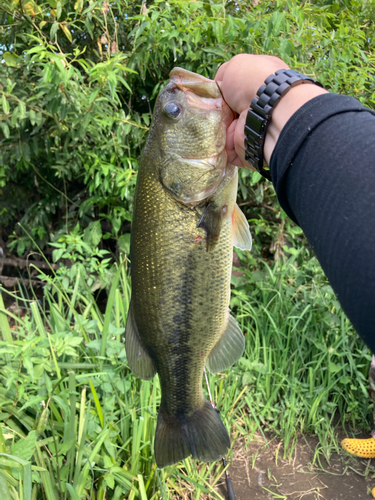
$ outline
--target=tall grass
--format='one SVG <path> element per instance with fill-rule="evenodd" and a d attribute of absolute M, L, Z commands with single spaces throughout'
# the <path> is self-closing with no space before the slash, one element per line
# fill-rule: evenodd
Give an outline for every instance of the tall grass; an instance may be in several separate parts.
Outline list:
<path fill-rule="evenodd" d="M 133 376 L 127 364 L 124 348 L 124 334 L 130 291 L 125 264 L 120 264 L 114 273 L 105 311 L 101 312 L 93 294 L 79 272 L 68 287 L 60 285 L 58 280 L 43 276 L 49 283 L 44 289 L 41 302 L 34 296 L 27 298 L 21 288 L 16 300 L 27 309 L 23 316 L 6 311 L 0 292 L 0 383 L 0 490 L 4 499 L 37 500 L 119 499 L 200 498 L 222 498 L 215 488 L 222 475 L 222 464 L 199 464 L 191 459 L 163 470 L 156 469 L 153 452 L 153 439 L 160 396 L 160 387 L 157 375 L 152 381 L 141 381 Z M 316 261 L 303 250 L 296 252 L 290 249 L 289 257 L 271 267 L 265 263 L 256 263 L 251 255 L 242 254 L 244 268 L 241 274 L 233 278 L 232 308 L 246 336 L 246 350 L 242 359 L 228 372 L 209 377 L 209 383 L 224 422 L 232 434 L 232 443 L 240 436 L 248 439 L 256 433 L 276 433 L 283 439 L 285 456 L 292 451 L 298 432 L 314 433 L 319 437 L 321 450 L 329 457 L 332 450 L 333 421 L 353 427 L 370 426 L 371 411 L 367 390 L 367 378 L 370 356 L 342 312 Z"/>

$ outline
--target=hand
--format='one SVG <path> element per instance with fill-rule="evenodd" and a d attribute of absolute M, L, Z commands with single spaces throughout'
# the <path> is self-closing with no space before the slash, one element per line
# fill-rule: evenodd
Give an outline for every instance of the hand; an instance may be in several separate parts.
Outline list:
<path fill-rule="evenodd" d="M 246 117 L 249 107 L 259 88 L 267 77 L 279 69 L 285 68 L 289 70 L 289 66 L 277 57 L 265 55 L 240 54 L 235 56 L 228 62 L 223 64 L 219 69 L 215 77 L 216 81 L 220 82 L 220 88 L 225 100 L 234 112 L 238 113 L 239 117 L 232 122 L 227 132 L 227 142 L 226 146 L 229 162 L 235 165 L 246 168 L 251 168 L 250 162 L 245 161 L 244 136 L 244 128 Z"/>
<path fill-rule="evenodd" d="M 233 111 L 240 115 L 232 123 L 227 131 L 227 139 L 226 148 L 229 162 L 240 167 L 251 169 L 251 164 L 245 160 L 244 135 L 244 128 L 249 107 L 259 88 L 268 76 L 283 68 L 290 69 L 286 63 L 277 57 L 265 55 L 240 54 L 235 56 L 228 62 L 223 64 L 219 69 L 215 77 L 218 82 L 224 98 Z M 292 88 L 280 101 L 272 115 L 272 120 L 268 128 L 264 148 L 264 155 L 268 164 L 280 133 L 285 124 L 298 108 L 314 97 L 327 91 L 315 85 L 305 84 Z"/>

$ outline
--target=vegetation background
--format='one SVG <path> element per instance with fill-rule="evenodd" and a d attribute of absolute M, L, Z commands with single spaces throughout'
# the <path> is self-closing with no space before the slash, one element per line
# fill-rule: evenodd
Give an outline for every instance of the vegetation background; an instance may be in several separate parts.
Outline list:
<path fill-rule="evenodd" d="M 15 292 L 4 288 L 0 298 L 0 492 L 4 499 L 113 499 L 198 497 L 205 494 L 221 498 L 213 489 L 223 471 L 215 464 L 197 464 L 191 460 L 162 471 L 156 469 L 151 448 L 160 393 L 157 377 L 150 383 L 135 379 L 129 371 L 123 349 L 123 336 L 130 291 L 127 263 L 133 196 L 139 158 L 146 139 L 155 98 L 176 65 L 213 78 L 220 64 L 241 52 L 276 54 L 295 69 L 319 79 L 331 92 L 351 94 L 371 108 L 375 105 L 374 0 L 183 1 L 3 0 L 0 6 L 0 245 L 10 269 L 16 258 L 29 259 L 28 273 L 44 282 L 43 289 L 25 288 L 20 283 Z M 233 279 L 232 308 L 246 335 L 246 353 L 232 371 L 209 379 L 217 404 L 235 442 L 240 435 L 249 440 L 254 432 L 278 434 L 283 440 L 285 457 L 290 455 L 299 432 L 317 433 L 320 441 L 316 457 L 338 451 L 335 425 L 367 429 L 372 426 L 367 381 L 370 354 L 350 325 L 299 228 L 293 225 L 279 208 L 272 186 L 256 173 L 240 171 L 239 203 L 250 221 L 255 244 L 251 255 L 237 252 L 243 268 Z M 11 295 L 18 303 L 13 312 L 4 308 L 3 298 Z M 45 258 L 51 267 L 43 273 L 32 264 Z"/>

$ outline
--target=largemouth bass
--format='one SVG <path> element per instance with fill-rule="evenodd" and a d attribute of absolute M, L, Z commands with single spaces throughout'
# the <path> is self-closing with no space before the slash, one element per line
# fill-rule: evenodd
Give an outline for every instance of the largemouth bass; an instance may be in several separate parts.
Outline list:
<path fill-rule="evenodd" d="M 214 461 L 224 457 L 230 446 L 229 436 L 218 414 L 204 397 L 202 390 L 202 378 L 205 365 L 213 374 L 225 370 L 237 361 L 244 351 L 244 336 L 235 319 L 230 315 L 229 308 L 233 245 L 246 249 L 251 249 L 251 237 L 246 219 L 236 204 L 237 182 L 237 168 L 228 164 L 225 150 L 226 130 L 233 118 L 231 111 L 222 98 L 216 82 L 177 67 L 170 74 L 170 81 L 158 96 L 148 139 L 140 163 L 137 181 L 131 239 L 131 259 L 132 295 L 126 328 L 126 352 L 129 365 L 136 376 L 149 380 L 158 372 L 162 393 L 154 445 L 156 464 L 161 468 L 175 463 L 189 456 L 204 461 Z"/>

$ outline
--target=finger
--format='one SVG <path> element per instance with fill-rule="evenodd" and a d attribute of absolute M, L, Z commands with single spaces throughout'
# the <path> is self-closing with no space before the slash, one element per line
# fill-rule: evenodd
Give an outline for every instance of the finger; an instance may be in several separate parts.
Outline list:
<path fill-rule="evenodd" d="M 224 62 L 219 68 L 214 79 L 217 81 L 221 81 L 223 79 L 224 75 L 224 74 L 229 63 L 230 62 Z"/>

